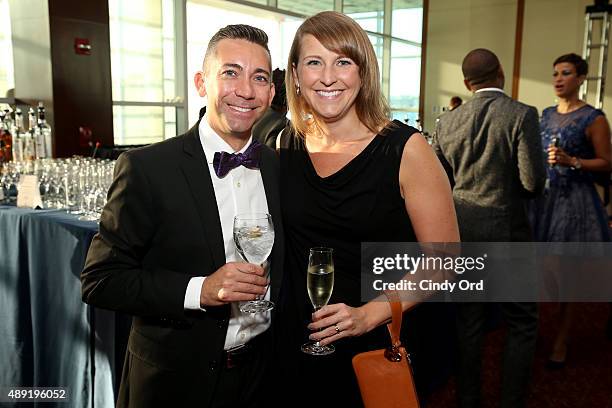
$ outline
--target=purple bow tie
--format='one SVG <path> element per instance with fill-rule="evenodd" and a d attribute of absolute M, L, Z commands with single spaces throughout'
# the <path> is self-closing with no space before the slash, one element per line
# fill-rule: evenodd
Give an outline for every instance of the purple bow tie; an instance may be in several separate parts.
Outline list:
<path fill-rule="evenodd" d="M 259 163 L 262 144 L 254 139 L 247 149 L 242 153 L 228 153 L 223 151 L 219 152 L 215 152 L 213 160 L 213 167 L 218 177 L 221 178 L 228 174 L 229 171 L 241 165 L 245 167 L 253 169 L 255 168 L 259 168 Z"/>

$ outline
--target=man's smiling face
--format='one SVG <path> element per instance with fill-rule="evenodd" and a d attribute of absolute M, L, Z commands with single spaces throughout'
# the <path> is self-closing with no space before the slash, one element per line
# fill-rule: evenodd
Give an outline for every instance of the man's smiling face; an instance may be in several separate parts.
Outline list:
<path fill-rule="evenodd" d="M 206 63 L 203 81 L 198 88 L 200 95 L 207 97 L 207 111 L 208 121 L 212 129 L 224 139 L 240 139 L 245 140 L 249 138 L 254 124 L 265 112 L 269 106 L 274 95 L 274 88 L 271 83 L 271 74 L 270 57 L 267 51 L 261 46 L 245 40 L 238 39 L 224 39 L 219 42 L 214 53 Z"/>

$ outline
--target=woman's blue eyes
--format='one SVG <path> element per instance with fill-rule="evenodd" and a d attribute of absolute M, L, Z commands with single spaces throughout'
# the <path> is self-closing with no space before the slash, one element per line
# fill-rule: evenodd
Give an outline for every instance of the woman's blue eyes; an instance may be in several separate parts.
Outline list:
<path fill-rule="evenodd" d="M 343 66 L 351 65 L 351 61 L 349 60 L 339 60 L 335 63 L 338 65 Z M 320 65 L 321 63 L 320 61 L 316 60 L 311 60 L 306 62 L 306 65 Z"/>

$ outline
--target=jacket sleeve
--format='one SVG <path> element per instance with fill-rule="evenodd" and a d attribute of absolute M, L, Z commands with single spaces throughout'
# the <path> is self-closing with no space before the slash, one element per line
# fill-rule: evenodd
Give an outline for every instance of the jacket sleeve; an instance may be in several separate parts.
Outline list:
<path fill-rule="evenodd" d="M 537 110 L 530 106 L 519 125 L 517 141 L 517 154 L 520 182 L 527 195 L 532 196 L 540 194 L 545 186 L 546 172 L 539 127 L 539 123 Z"/>
<path fill-rule="evenodd" d="M 443 167 L 446 173 L 450 183 L 452 189 L 455 184 L 454 175 L 452 167 L 444 155 L 441 147 L 439 141 L 439 137 L 441 133 L 441 129 L 440 120 L 437 120 L 435 127 L 435 131 L 432 140 L 433 140 L 432 147 L 435 153 Z"/>
<path fill-rule="evenodd" d="M 184 302 L 185 292 L 191 276 L 163 268 L 143 268 L 143 260 L 150 249 L 156 230 L 156 218 L 151 185 L 137 155 L 127 152 L 121 155 L 116 163 L 114 180 L 109 190 L 107 203 L 103 210 L 101 218 L 99 232 L 94 238 L 89 249 L 84 269 L 81 274 L 82 298 L 84 302 L 103 308 L 124 312 L 132 315 L 179 319 L 184 319 Z"/>

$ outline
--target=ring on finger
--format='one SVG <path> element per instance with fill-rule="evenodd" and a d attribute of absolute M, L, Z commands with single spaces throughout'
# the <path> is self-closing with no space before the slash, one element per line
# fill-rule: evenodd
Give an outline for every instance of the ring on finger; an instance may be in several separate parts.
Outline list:
<path fill-rule="evenodd" d="M 339 328 L 338 324 L 335 324 L 334 326 L 336 333 L 337 334 L 341 332 L 340 328 Z"/>

